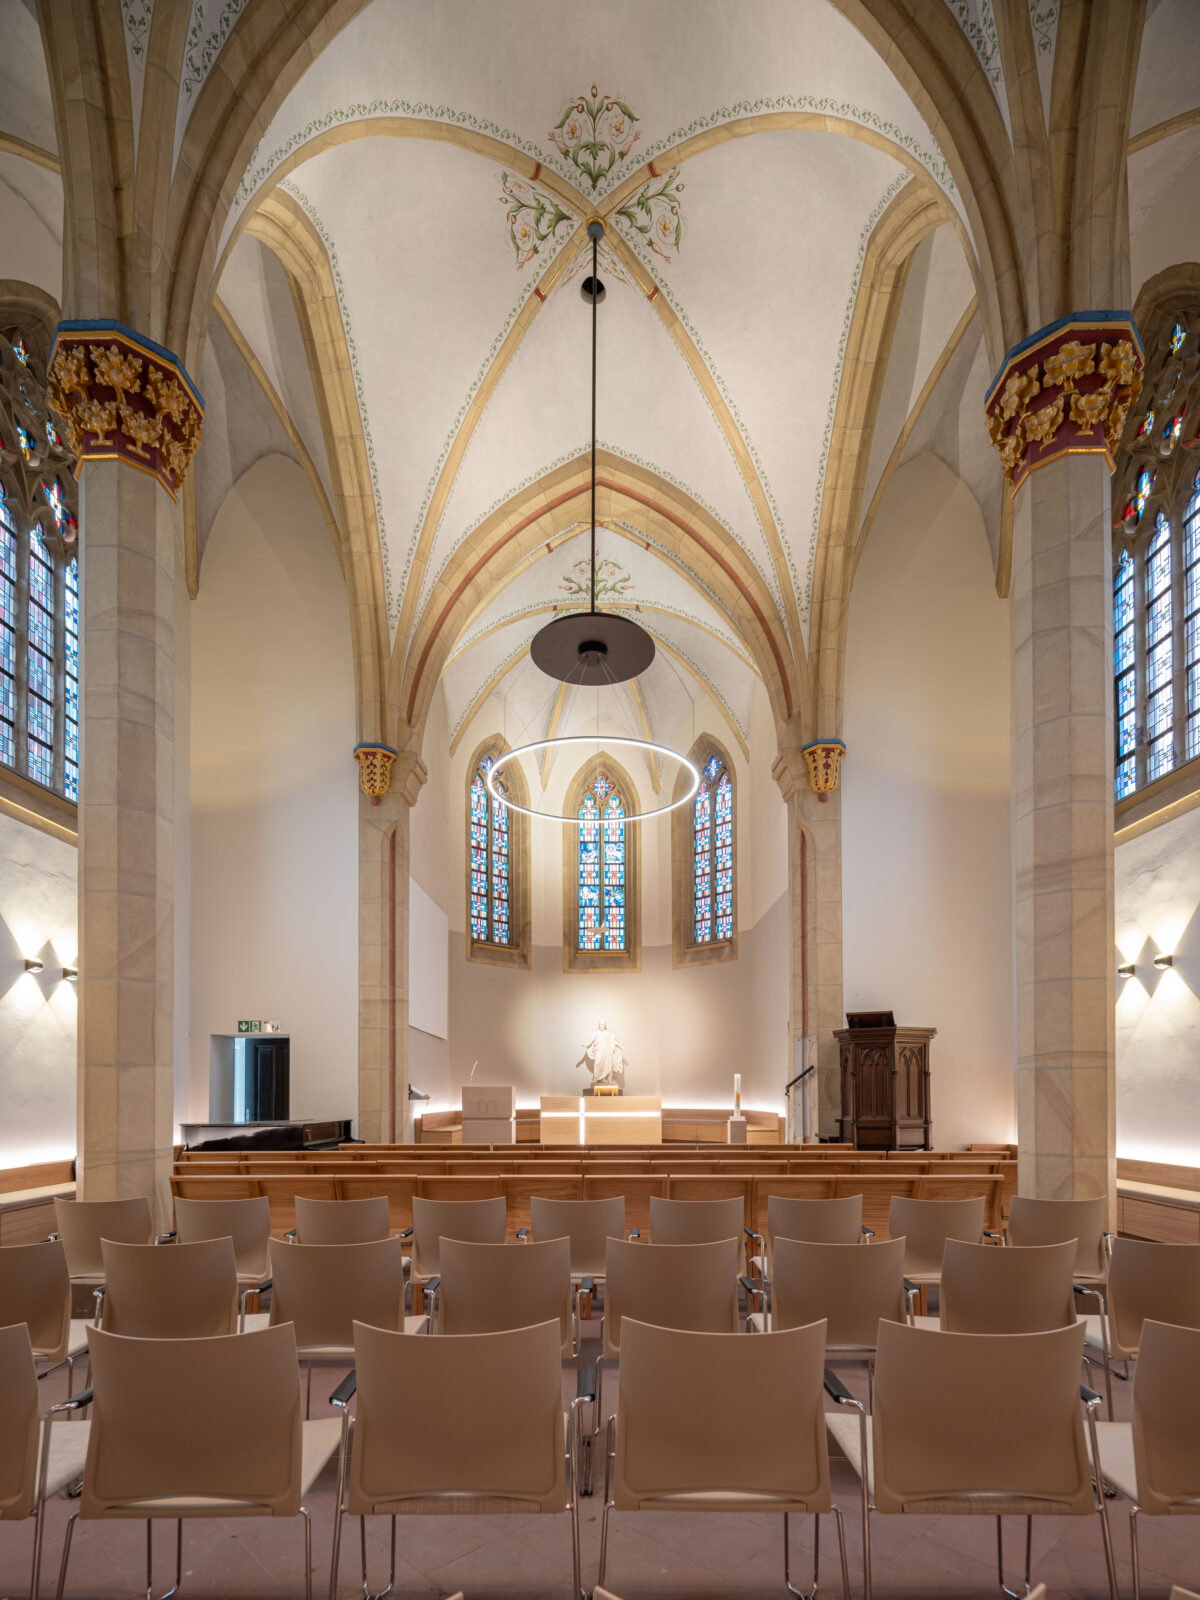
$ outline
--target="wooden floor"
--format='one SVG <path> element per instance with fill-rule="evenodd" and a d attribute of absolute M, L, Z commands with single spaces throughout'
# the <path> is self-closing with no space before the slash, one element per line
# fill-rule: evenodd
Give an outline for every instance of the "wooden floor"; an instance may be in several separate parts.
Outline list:
<path fill-rule="evenodd" d="M 782 1528 L 778 1517 L 647 1514 L 613 1515 L 608 1583 L 623 1600 L 778 1600 L 782 1595 Z M 569 1521 L 564 1517 L 400 1518 L 398 1541 L 398 1595 L 426 1600 L 464 1590 L 468 1600 L 569 1600 L 571 1584 Z M 993 1518 L 875 1518 L 872 1525 L 876 1595 L 950 1599 L 995 1596 L 995 1524 Z M 301 1523 L 248 1518 L 221 1523 L 194 1522 L 185 1529 L 185 1593 L 234 1599 L 303 1595 Z M 1098 1518 L 1038 1519 L 1034 1542 L 1034 1581 L 1044 1581 L 1053 1600 L 1108 1600 Z M 82 1524 L 75 1538 L 67 1595 L 99 1600 L 145 1594 L 143 1523 Z M 1200 1517 L 1142 1519 L 1143 1595 L 1149 1600 L 1165 1597 L 1172 1583 L 1200 1583 Z M 332 1466 L 309 1498 L 314 1522 L 314 1594 L 326 1595 L 335 1486 Z M 26 1594 L 32 1527 L 0 1526 L 0 1597 Z M 862 1595 L 857 1481 L 844 1462 L 834 1459 L 835 1491 L 847 1519 L 852 1595 Z M 591 1589 L 598 1569 L 601 1496 L 581 1501 L 584 1582 Z M 61 1499 L 49 1509 L 43 1594 L 51 1594 L 69 1505 Z M 1109 1502 L 1123 1600 L 1131 1594 L 1127 1503 Z M 380 1517 L 367 1525 L 372 1591 L 386 1585 L 388 1522 Z M 807 1586 L 812 1543 L 811 1519 L 793 1519 L 793 1569 L 797 1586 Z M 357 1524 L 348 1521 L 339 1592 L 347 1600 L 359 1593 Z M 822 1529 L 822 1595 L 841 1595 L 832 1518 Z M 156 1538 L 156 1595 L 172 1582 L 173 1528 L 162 1524 Z M 1013 1520 L 1008 1529 L 1012 1576 L 1020 1559 L 1023 1525 Z M 1119 1421 L 1129 1417 L 1129 1385 L 1119 1382 L 1113 1408 Z M 330 1371 L 314 1390 L 314 1415 L 328 1413 L 315 1397 L 329 1393 L 340 1374 Z M 606 1409 L 616 1401 L 618 1383 L 606 1378 Z M 865 1384 L 847 1367 L 845 1378 L 865 1399 Z M 1000 1402 L 981 1381 L 980 1396 L 984 1405 Z M 564 1372 L 564 1397 L 574 1393 L 574 1373 Z M 598 1339 L 599 1321 L 584 1324 L 588 1339 Z"/>

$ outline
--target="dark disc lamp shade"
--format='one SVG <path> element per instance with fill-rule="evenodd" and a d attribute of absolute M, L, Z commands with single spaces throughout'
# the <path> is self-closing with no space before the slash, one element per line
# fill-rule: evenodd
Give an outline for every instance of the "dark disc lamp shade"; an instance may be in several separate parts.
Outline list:
<path fill-rule="evenodd" d="M 530 647 L 533 661 L 542 672 L 560 681 L 576 685 L 603 686 L 628 681 L 645 671 L 654 660 L 655 646 L 652 637 L 637 623 L 620 614 L 591 612 L 566 614 L 545 625 L 535 636 Z"/>

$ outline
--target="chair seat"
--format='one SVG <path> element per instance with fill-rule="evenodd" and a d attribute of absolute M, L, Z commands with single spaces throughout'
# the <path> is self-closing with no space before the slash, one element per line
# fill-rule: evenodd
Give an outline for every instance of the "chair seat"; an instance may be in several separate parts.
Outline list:
<path fill-rule="evenodd" d="M 913 1320 L 916 1327 L 924 1329 L 928 1331 L 940 1331 L 941 1325 L 939 1316 L 916 1315 Z"/>
<path fill-rule="evenodd" d="M 1097 1421 L 1097 1442 L 1103 1475 L 1129 1500 L 1137 1501 L 1137 1483 L 1131 1423 Z"/>
<path fill-rule="evenodd" d="M 47 1499 L 61 1492 L 82 1475 L 85 1463 L 91 1424 L 88 1420 L 43 1422 L 42 1429 L 50 1427 L 50 1449 L 47 1470 L 46 1493 Z"/>
<path fill-rule="evenodd" d="M 647 1511 L 762 1512 L 814 1514 L 832 1509 L 832 1501 L 828 1495 L 808 1500 L 759 1492 L 727 1489 L 682 1492 L 663 1496 L 649 1496 L 636 1502 L 636 1510 Z M 615 1509 L 633 1509 L 633 1506 L 624 1506 L 618 1501 Z"/>
<path fill-rule="evenodd" d="M 70 1320 L 66 1356 L 61 1358 L 51 1356 L 35 1349 L 34 1353 L 35 1361 L 39 1366 L 56 1365 L 59 1360 L 71 1358 L 86 1352 L 87 1348 L 87 1330 L 95 1324 L 90 1320 L 74 1319 Z"/>
<path fill-rule="evenodd" d="M 826 1415 L 826 1424 L 829 1433 L 859 1477 L 863 1476 L 859 1412 L 855 1410 L 840 1410 Z M 873 1468 L 873 1444 L 870 1422 L 868 1417 L 867 1438 L 867 1484 L 869 1496 L 874 1497 Z"/>

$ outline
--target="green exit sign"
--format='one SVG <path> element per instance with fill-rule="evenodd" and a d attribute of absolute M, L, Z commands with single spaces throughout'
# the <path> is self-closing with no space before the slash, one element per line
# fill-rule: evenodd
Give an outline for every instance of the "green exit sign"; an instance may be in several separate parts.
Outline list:
<path fill-rule="evenodd" d="M 253 1034 L 262 1032 L 262 1024 L 261 1020 L 239 1020 L 237 1026 L 238 1034 Z"/>

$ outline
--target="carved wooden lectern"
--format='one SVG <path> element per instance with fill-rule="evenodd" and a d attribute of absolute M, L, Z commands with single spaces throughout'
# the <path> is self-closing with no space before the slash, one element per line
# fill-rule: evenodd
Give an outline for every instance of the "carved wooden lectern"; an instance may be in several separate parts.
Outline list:
<path fill-rule="evenodd" d="M 891 1012 L 847 1014 L 847 1028 L 833 1032 L 839 1043 L 841 1093 L 840 1138 L 858 1149 L 932 1149 L 929 1047 L 937 1029 L 922 1027 L 897 1027 Z"/>

